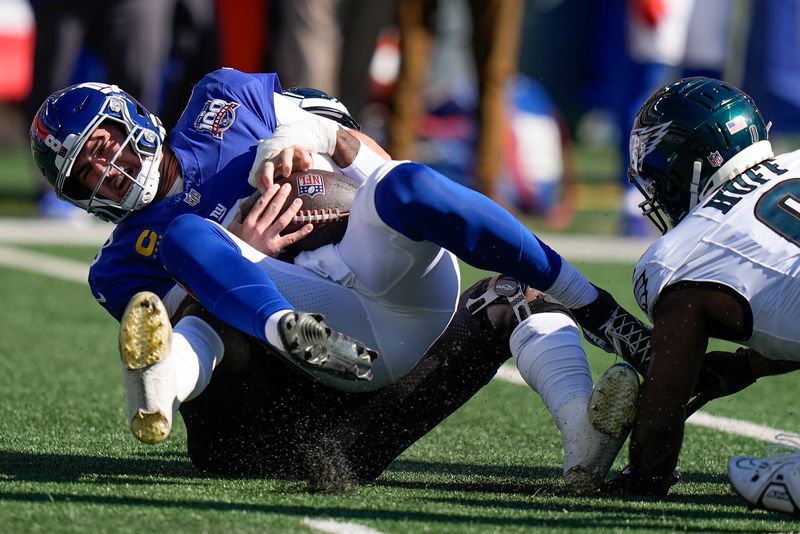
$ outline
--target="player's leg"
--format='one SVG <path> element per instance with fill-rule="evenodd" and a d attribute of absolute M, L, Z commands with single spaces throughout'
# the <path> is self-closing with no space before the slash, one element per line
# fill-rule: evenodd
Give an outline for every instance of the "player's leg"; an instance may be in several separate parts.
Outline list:
<path fill-rule="evenodd" d="M 466 262 L 478 268 L 505 273 L 552 296 L 572 311 L 590 341 L 608 352 L 616 352 L 635 365 L 649 354 L 649 329 L 615 302 L 611 296 L 595 287 L 576 269 L 525 227 L 507 211 L 486 197 L 454 182 L 426 166 L 415 163 L 404 163 L 391 168 L 375 186 L 374 200 L 375 210 L 387 225 L 411 240 L 432 242 L 450 251 Z"/>
<path fill-rule="evenodd" d="M 142 292 L 133 297 L 126 308 L 120 324 L 119 345 L 129 425 L 134 436 L 142 442 L 153 444 L 163 441 L 169 435 L 174 415 L 181 403 L 194 397 L 204 389 L 210 380 L 212 371 L 235 346 L 232 336 L 241 336 L 209 316 L 201 317 L 197 310 L 186 312 L 173 328 L 166 310 L 160 299 L 154 293 Z"/>
<path fill-rule="evenodd" d="M 315 481 L 330 475 L 331 466 L 337 467 L 343 481 L 353 480 L 348 463 L 342 459 L 341 446 L 330 437 L 329 427 L 339 415 L 347 413 L 354 399 L 362 399 L 371 393 L 354 394 L 337 391 L 312 378 L 278 355 L 261 342 L 250 339 L 250 356 L 243 367 L 228 369 L 221 367 L 214 372 L 210 384 L 200 395 L 181 405 L 180 410 L 187 429 L 188 452 L 193 464 L 204 472 L 227 476 L 266 476 Z"/>
<path fill-rule="evenodd" d="M 564 477 L 572 491 L 596 491 L 624 442 L 633 417 L 638 380 L 633 369 L 615 370 L 602 378 L 593 392 L 591 378 L 578 331 L 564 307 L 540 298 L 527 303 L 523 298 L 498 298 L 487 303 L 482 300 L 496 279 L 485 279 L 464 292 L 455 315 L 449 326 L 413 370 L 394 384 L 378 391 L 361 405 L 349 411 L 350 420 L 343 419 L 332 434 L 341 442 L 351 442 L 346 451 L 354 471 L 361 480 L 371 480 L 379 476 L 399 454 L 462 405 L 492 378 L 501 364 L 513 353 L 524 378 L 543 398 L 561 433 L 565 452 Z M 503 277 L 504 286 L 516 282 Z"/>
<path fill-rule="evenodd" d="M 589 365 L 582 347 L 579 328 L 565 307 L 540 297 L 531 303 L 532 315 L 517 326 L 511 336 L 510 343 L 520 374 L 529 386 L 541 396 L 561 433 L 564 450 L 564 478 L 569 490 L 578 493 L 589 493 L 598 491 L 632 426 L 639 383 L 636 371 L 627 364 L 615 364 L 601 377 L 593 388 Z"/>
<path fill-rule="evenodd" d="M 219 225 L 195 215 L 183 215 L 176 218 L 169 226 L 160 243 L 160 254 L 166 270 L 193 294 L 210 313 L 243 332 L 270 344 L 282 354 L 304 364 L 355 378 L 368 378 L 375 353 L 357 341 L 331 329 L 319 314 L 297 312 L 279 291 L 267 273 L 255 263 L 265 257 L 233 236 Z"/>

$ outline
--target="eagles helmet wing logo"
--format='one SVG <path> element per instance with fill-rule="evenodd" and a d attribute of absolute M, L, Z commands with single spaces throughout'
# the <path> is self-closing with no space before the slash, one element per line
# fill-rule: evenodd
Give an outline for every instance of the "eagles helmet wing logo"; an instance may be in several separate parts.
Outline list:
<path fill-rule="evenodd" d="M 639 128 L 632 130 L 630 138 L 630 163 L 631 167 L 637 174 L 641 172 L 642 163 L 645 157 L 656 148 L 668 131 L 672 121 L 661 124 Z"/>

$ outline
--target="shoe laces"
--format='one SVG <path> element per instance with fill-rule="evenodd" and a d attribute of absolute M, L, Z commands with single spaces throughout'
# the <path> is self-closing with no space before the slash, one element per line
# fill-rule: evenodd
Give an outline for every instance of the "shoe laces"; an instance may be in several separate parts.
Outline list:
<path fill-rule="evenodd" d="M 601 329 L 604 333 L 613 347 L 615 353 L 634 366 L 639 373 L 644 375 L 649 365 L 651 357 L 651 331 L 644 324 L 622 308 L 618 306 Z"/>
<path fill-rule="evenodd" d="M 775 434 L 774 440 L 775 439 L 777 443 L 768 447 L 767 452 L 769 458 L 777 458 L 795 455 L 800 455 L 800 435 L 792 433 L 782 433 Z"/>
<path fill-rule="evenodd" d="M 775 435 L 776 443 L 767 447 L 767 456 L 764 458 L 752 458 L 768 464 L 771 468 L 788 461 L 796 460 L 800 460 L 800 435 L 791 433 L 780 433 Z"/>

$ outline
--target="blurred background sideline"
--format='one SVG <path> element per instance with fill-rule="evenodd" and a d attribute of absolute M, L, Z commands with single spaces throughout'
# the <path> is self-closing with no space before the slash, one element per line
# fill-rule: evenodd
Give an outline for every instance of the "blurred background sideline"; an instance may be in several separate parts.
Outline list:
<path fill-rule="evenodd" d="M 26 139 L 30 118 L 47 95 L 71 83 L 106 80 L 128 91 L 171 126 L 177 120 L 194 83 L 217 66 L 278 73 L 284 87 L 307 86 L 326 91 L 342 100 L 368 133 L 398 159 L 409 158 L 427 163 L 451 178 L 490 195 L 536 229 L 653 238 L 649 225 L 638 213 L 639 194 L 625 184 L 628 128 L 645 97 L 660 85 L 686 75 L 708 75 L 736 83 L 758 100 L 781 151 L 794 141 L 800 128 L 800 0 L 383 0 L 239 0 L 231 3 L 218 0 L 0 0 L 0 217 L 40 218 L 79 225 L 91 224 L 86 215 L 50 196 L 32 168 Z"/>

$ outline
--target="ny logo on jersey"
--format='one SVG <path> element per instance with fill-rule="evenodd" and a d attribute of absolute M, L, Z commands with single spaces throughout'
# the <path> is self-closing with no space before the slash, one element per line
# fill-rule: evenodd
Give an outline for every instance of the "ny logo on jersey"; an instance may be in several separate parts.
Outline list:
<path fill-rule="evenodd" d="M 636 173 L 640 173 L 643 161 L 646 156 L 653 151 L 667 133 L 672 121 L 662 124 L 634 129 L 631 133 L 630 142 L 630 163 L 631 167 Z"/>
<path fill-rule="evenodd" d="M 223 204 L 219 203 L 215 207 L 213 211 L 211 212 L 210 217 L 215 219 L 221 222 L 227 211 L 227 208 Z"/>
<path fill-rule="evenodd" d="M 209 99 L 205 104 L 195 121 L 194 126 L 198 131 L 210 133 L 215 139 L 222 140 L 224 131 L 230 128 L 234 122 L 236 117 L 236 109 L 240 106 L 235 102 L 229 102 L 219 99 Z"/>
<path fill-rule="evenodd" d="M 297 178 L 298 194 L 301 196 L 305 195 L 313 198 L 317 194 L 325 195 L 325 188 L 324 179 L 321 175 L 315 174 L 305 174 Z"/>

